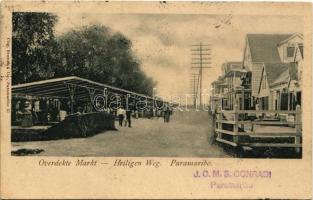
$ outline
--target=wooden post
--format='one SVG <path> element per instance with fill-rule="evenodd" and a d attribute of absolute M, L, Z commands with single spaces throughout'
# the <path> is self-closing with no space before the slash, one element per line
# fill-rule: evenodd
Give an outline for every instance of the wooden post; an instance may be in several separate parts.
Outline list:
<path fill-rule="evenodd" d="M 213 138 L 211 142 L 214 142 L 215 141 L 217 137 L 216 128 L 216 116 L 217 118 L 216 114 L 217 115 L 215 108 L 214 110 L 211 110 L 211 114 L 210 115 L 212 119 L 211 124 L 212 127 L 211 132 L 210 134 L 213 135 Z"/>
<path fill-rule="evenodd" d="M 104 88 L 103 93 L 105 100 L 105 109 L 108 109 L 108 99 L 107 88 Z"/>
<path fill-rule="evenodd" d="M 69 91 L 70 97 L 70 111 L 72 115 L 74 112 L 74 97 L 76 86 L 76 85 L 65 83 Z"/>
<path fill-rule="evenodd" d="M 221 114 L 222 108 L 221 104 L 219 107 L 218 105 L 217 120 L 219 120 L 219 121 L 223 119 L 222 116 L 222 112 Z M 218 129 L 221 130 L 222 130 L 222 123 L 221 122 L 217 122 Z M 217 137 L 217 138 L 222 139 L 222 133 L 218 132 Z"/>
<path fill-rule="evenodd" d="M 220 100 L 219 106 L 217 103 L 216 107 L 217 105 L 219 110 L 220 107 L 222 111 L 223 107 L 223 97 L 221 95 Z"/>
<path fill-rule="evenodd" d="M 233 142 L 237 144 L 238 144 L 239 140 L 238 131 L 238 122 L 239 124 L 238 120 L 239 121 L 238 117 L 239 119 L 238 108 L 238 104 L 235 104 L 234 107 L 234 120 L 233 133 L 234 131 Z"/>
<path fill-rule="evenodd" d="M 297 144 L 297 145 L 301 143 L 301 138 L 302 134 L 301 127 L 301 109 L 300 105 L 297 105 L 296 108 L 296 113 L 295 126 L 296 132 L 297 134 L 301 134 L 301 136 L 296 136 L 295 139 L 295 144 Z M 295 149 L 297 153 L 299 153 L 301 148 L 300 147 L 296 147 Z"/>
<path fill-rule="evenodd" d="M 244 92 L 244 87 L 242 87 L 242 95 L 241 93 L 242 97 L 242 101 L 241 104 L 242 102 L 241 106 L 242 104 L 241 110 L 245 110 L 244 105 L 245 107 L 245 103 Z"/>
<path fill-rule="evenodd" d="M 241 104 L 242 102 L 241 106 L 242 104 L 241 110 L 245 110 L 245 98 L 244 87 L 242 86 L 241 90 L 242 88 L 242 95 L 241 93 L 242 97 L 242 101 Z M 244 124 L 241 124 L 240 126 L 243 130 L 244 128 Z M 244 120 L 245 116 L 244 117 L 242 120 Z"/>
<path fill-rule="evenodd" d="M 288 90 L 288 106 L 287 107 L 289 112 L 291 110 L 290 105 L 290 100 L 291 102 L 290 95 L 291 94 Z"/>

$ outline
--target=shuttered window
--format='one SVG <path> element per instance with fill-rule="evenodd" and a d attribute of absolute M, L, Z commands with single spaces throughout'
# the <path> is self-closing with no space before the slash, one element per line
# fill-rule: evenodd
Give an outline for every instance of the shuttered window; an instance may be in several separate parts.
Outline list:
<path fill-rule="evenodd" d="M 295 49 L 295 47 L 287 47 L 287 57 L 294 57 Z"/>

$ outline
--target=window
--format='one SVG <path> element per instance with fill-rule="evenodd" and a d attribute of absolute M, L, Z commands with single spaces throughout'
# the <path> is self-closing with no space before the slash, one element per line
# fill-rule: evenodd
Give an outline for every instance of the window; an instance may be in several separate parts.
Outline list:
<path fill-rule="evenodd" d="M 287 48 L 287 57 L 290 58 L 290 57 L 294 57 L 295 49 L 295 47 L 290 46 L 288 47 Z"/>

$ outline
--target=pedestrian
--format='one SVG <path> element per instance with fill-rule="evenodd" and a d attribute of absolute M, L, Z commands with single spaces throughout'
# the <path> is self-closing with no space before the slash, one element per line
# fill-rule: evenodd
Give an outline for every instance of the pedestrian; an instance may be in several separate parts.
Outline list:
<path fill-rule="evenodd" d="M 170 120 L 171 110 L 168 106 L 166 112 L 166 122 L 168 123 Z"/>
<path fill-rule="evenodd" d="M 122 126 L 123 125 L 124 115 L 124 109 L 121 107 L 120 106 L 117 110 L 117 114 L 119 122 L 119 126 Z"/>
<path fill-rule="evenodd" d="M 127 110 L 123 109 L 123 120 L 125 128 L 127 125 L 127 120 L 126 111 Z"/>
<path fill-rule="evenodd" d="M 167 105 L 165 108 L 164 106 L 163 112 L 164 122 L 167 123 L 169 122 L 170 118 L 170 112 L 171 112 L 169 107 Z"/>
<path fill-rule="evenodd" d="M 128 122 L 128 127 L 131 128 L 131 117 L 132 111 L 130 110 L 126 110 L 126 118 L 125 125 L 126 127 Z"/>
<path fill-rule="evenodd" d="M 167 110 L 166 106 L 164 106 L 162 112 L 164 120 L 165 123 L 166 121 L 166 108 Z"/>

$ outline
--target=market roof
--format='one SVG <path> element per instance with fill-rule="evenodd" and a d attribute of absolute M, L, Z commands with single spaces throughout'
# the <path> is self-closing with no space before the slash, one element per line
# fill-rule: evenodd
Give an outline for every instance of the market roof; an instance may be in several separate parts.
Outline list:
<path fill-rule="evenodd" d="M 294 34 L 247 34 L 247 39 L 248 41 L 251 54 L 251 58 L 253 62 L 279 62 L 281 61 L 278 50 L 278 45 L 283 41 L 284 41 L 292 36 Z"/>
<path fill-rule="evenodd" d="M 86 79 L 74 76 L 69 77 L 57 78 L 39 81 L 21 84 L 15 85 L 12 86 L 12 95 L 24 95 L 45 97 L 64 98 L 70 98 L 69 86 L 73 86 L 75 89 L 75 93 L 74 98 L 82 100 L 90 100 L 90 92 L 94 91 L 94 95 L 99 94 L 103 94 L 106 87 L 108 94 L 114 94 L 125 95 L 129 94 L 133 96 L 146 98 L 149 99 L 153 99 L 152 97 L 145 95 L 122 89 L 108 85 L 96 82 Z M 155 100 L 161 101 L 161 98 L 155 98 Z"/>

